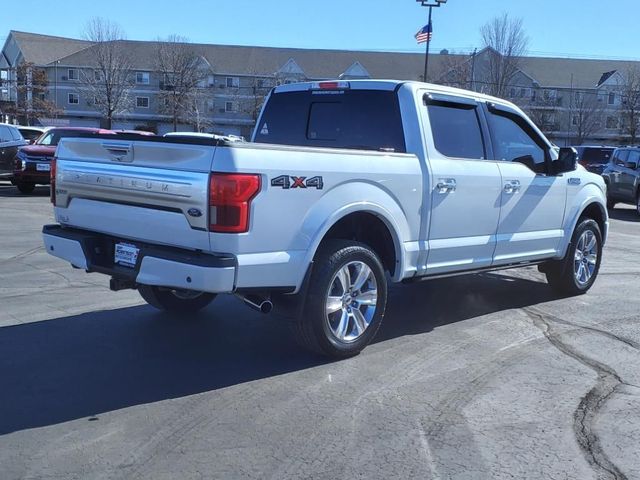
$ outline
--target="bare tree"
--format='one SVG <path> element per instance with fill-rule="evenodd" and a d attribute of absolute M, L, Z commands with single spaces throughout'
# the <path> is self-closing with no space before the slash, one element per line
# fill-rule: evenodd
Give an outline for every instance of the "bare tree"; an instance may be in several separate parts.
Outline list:
<path fill-rule="evenodd" d="M 214 96 L 209 89 L 201 85 L 185 97 L 184 108 L 181 115 L 181 119 L 194 127 L 195 131 L 202 132 L 212 128 L 214 124 L 212 114 L 211 114 Z"/>
<path fill-rule="evenodd" d="M 122 42 L 126 36 L 117 24 L 101 18 L 94 18 L 86 24 L 84 36 L 87 40 L 94 42 L 91 51 L 93 60 L 92 69 L 87 71 L 82 71 L 80 75 L 80 90 L 89 98 L 104 117 L 104 124 L 105 128 L 111 128 L 114 117 L 127 111 L 132 105 L 132 99 L 130 93 L 133 83 L 131 77 L 132 62 Z"/>
<path fill-rule="evenodd" d="M 624 84 L 620 88 L 620 93 L 623 105 L 621 114 L 622 118 L 622 133 L 630 137 L 629 144 L 636 144 L 640 127 L 640 69 L 636 66 L 632 66 L 626 72 Z"/>
<path fill-rule="evenodd" d="M 512 19 L 505 12 L 503 15 L 495 17 L 487 23 L 481 27 L 481 35 L 484 47 L 488 47 L 488 59 L 487 72 L 490 94 L 500 97 L 505 97 L 509 84 L 519 69 L 521 58 L 526 52 L 528 44 L 528 38 L 524 30 L 522 19 Z"/>
<path fill-rule="evenodd" d="M 601 128 L 604 109 L 601 102 L 598 101 L 598 93 L 593 91 L 574 91 L 573 107 L 570 110 L 569 123 L 571 134 L 575 133 L 575 143 L 580 146 L 586 139 L 594 134 Z"/>
<path fill-rule="evenodd" d="M 468 57 L 464 55 L 442 55 L 441 75 L 435 80 L 435 83 L 460 88 L 471 88 L 471 75 L 472 57 Z"/>
<path fill-rule="evenodd" d="M 182 121 L 189 123 L 194 111 L 196 93 L 210 72 L 205 62 L 186 38 L 171 34 L 165 41 L 158 41 L 156 63 L 157 61 L 157 69 L 161 76 L 160 111 L 172 117 L 173 130 L 176 131 L 178 123 Z"/>
<path fill-rule="evenodd" d="M 529 97 L 512 100 L 522 108 L 541 131 L 547 135 L 556 130 L 560 119 L 556 118 L 558 111 L 557 107 L 558 103 L 557 98 L 548 94 L 543 90 L 533 90 L 533 94 Z"/>
<path fill-rule="evenodd" d="M 10 114 L 16 116 L 21 124 L 32 125 L 37 118 L 44 117 L 53 117 L 57 112 L 55 104 L 46 98 L 48 83 L 47 75 L 44 69 L 36 67 L 33 63 L 26 62 L 20 64 L 16 70 L 16 81 L 17 99 L 16 103 L 12 103 L 6 111 Z"/>

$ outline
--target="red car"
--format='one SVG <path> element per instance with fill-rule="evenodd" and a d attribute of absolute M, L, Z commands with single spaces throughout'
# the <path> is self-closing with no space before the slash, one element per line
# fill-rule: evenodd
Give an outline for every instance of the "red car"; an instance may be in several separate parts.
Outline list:
<path fill-rule="evenodd" d="M 75 127 L 55 127 L 48 129 L 31 145 L 20 148 L 16 156 L 16 163 L 13 174 L 12 182 L 22 194 L 28 194 L 32 192 L 37 184 L 46 185 L 50 184 L 50 177 L 51 161 L 55 154 L 56 148 L 61 138 L 68 137 L 87 137 L 99 134 L 115 134 L 114 131 L 104 129 Z"/>

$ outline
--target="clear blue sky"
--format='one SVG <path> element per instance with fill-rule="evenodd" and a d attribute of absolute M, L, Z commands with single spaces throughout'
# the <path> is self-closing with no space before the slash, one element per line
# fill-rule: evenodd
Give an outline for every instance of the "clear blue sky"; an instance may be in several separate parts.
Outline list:
<path fill-rule="evenodd" d="M 0 43 L 11 29 L 63 36 L 80 37 L 84 23 L 92 17 L 99 16 L 118 22 L 131 40 L 150 40 L 176 33 L 194 42 L 289 47 L 423 52 L 423 47 L 416 45 L 413 35 L 426 21 L 427 8 L 421 8 L 415 0 L 270 0 L 182 0 L 115 0 L 96 2 L 85 0 L 4 0 L 0 20 Z M 435 52 L 443 48 L 459 52 L 467 52 L 480 45 L 479 27 L 493 16 L 506 12 L 515 17 L 523 18 L 525 28 L 530 38 L 529 53 L 533 55 L 596 57 L 640 59 L 640 0 L 450 0 L 442 7 L 434 10 L 434 36 L 432 47 Z"/>

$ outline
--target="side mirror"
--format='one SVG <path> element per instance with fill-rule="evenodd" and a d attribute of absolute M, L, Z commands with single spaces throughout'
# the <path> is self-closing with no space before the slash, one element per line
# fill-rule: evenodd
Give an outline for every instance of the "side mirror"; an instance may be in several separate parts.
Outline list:
<path fill-rule="evenodd" d="M 572 147 L 562 147 L 559 152 L 558 159 L 552 162 L 553 174 L 557 175 L 563 173 L 573 171 L 577 169 L 578 154 L 576 149 Z"/>

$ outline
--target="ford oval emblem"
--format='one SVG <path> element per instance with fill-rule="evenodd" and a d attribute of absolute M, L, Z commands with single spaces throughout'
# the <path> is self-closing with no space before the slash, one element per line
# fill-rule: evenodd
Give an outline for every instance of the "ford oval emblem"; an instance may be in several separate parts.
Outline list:
<path fill-rule="evenodd" d="M 194 217 L 200 217 L 202 216 L 202 212 L 199 209 L 195 208 L 190 208 L 187 213 L 191 216 Z"/>

